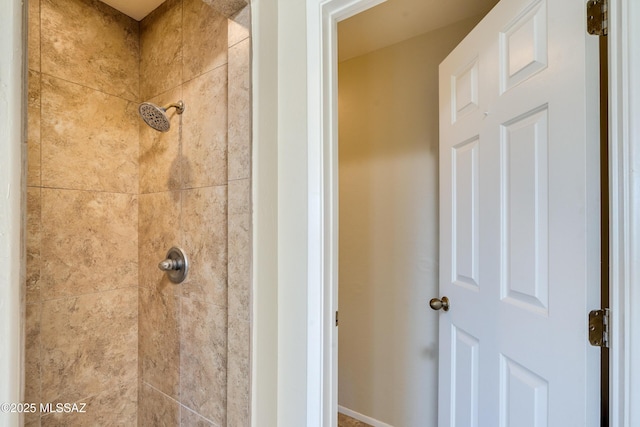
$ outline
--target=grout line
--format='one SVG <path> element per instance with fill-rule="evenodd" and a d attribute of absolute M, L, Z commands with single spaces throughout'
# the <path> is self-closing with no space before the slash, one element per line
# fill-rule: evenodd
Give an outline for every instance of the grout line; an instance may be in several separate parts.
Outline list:
<path fill-rule="evenodd" d="M 115 191 L 101 190 L 86 189 L 70 188 L 51 186 L 41 185 L 38 188 L 45 190 L 51 190 L 74 191 L 79 192 L 96 193 L 107 194 L 120 195 L 135 196 L 139 196 L 139 193 L 119 192 Z M 35 186 L 31 186 L 31 188 L 36 188 Z"/>
<path fill-rule="evenodd" d="M 209 185 L 184 188 L 180 189 L 165 190 L 148 192 L 139 193 L 138 195 L 140 196 L 156 194 L 179 192 L 194 190 L 214 188 L 218 188 L 227 187 L 228 183 L 223 184 Z"/>
<path fill-rule="evenodd" d="M 228 183 L 240 181 L 250 180 L 252 178 L 248 177 L 239 177 L 241 178 L 236 178 L 228 179 Z"/>
<path fill-rule="evenodd" d="M 162 391 L 157 388 L 153 385 L 146 381 L 141 379 L 140 381 L 144 387 L 145 385 L 152 389 L 166 398 L 178 404 L 180 409 L 184 408 L 190 412 L 211 423 L 213 426 L 218 427 L 219 425 L 214 421 L 204 416 L 198 412 L 192 409 L 183 403 L 179 400 L 173 397 L 168 395 Z"/>
<path fill-rule="evenodd" d="M 180 405 L 180 406 L 190 412 L 205 420 L 209 422 L 215 427 L 219 427 L 219 424 L 218 424 L 212 420 L 211 420 L 206 417 L 202 415 L 196 411 L 183 404 Z"/>
<path fill-rule="evenodd" d="M 162 89 L 162 92 L 148 96 L 143 96 L 143 94 L 140 95 L 140 102 L 147 102 L 153 99 L 161 97 L 167 95 L 171 92 L 179 88 L 182 88 L 183 84 L 184 83 L 179 83 L 167 89 Z M 141 71 L 140 74 L 141 76 Z"/>
<path fill-rule="evenodd" d="M 179 401 L 171 396 L 168 395 L 151 384 L 146 381 L 141 379 L 141 381 L 142 385 L 146 385 L 158 393 L 171 400 L 181 405 L 180 401 Z"/>
<path fill-rule="evenodd" d="M 109 96 L 115 97 L 127 102 L 134 103 L 139 103 L 139 101 L 126 98 L 121 95 L 117 95 L 109 92 L 107 92 L 102 89 L 97 88 L 89 86 L 85 84 L 69 80 L 55 75 L 40 71 L 41 76 L 47 76 L 51 78 L 55 79 L 87 89 Z"/>
<path fill-rule="evenodd" d="M 223 67 L 228 67 L 228 55 L 227 57 L 227 61 L 216 66 L 199 74 L 194 76 L 189 79 L 184 81 L 183 84 L 189 83 L 195 80 L 213 72 Z"/>
<path fill-rule="evenodd" d="M 126 286 L 109 289 L 92 292 L 88 292 L 74 295 L 69 295 L 52 298 L 47 299 L 41 298 L 39 302 L 43 303 L 48 302 L 58 301 L 68 299 L 100 294 L 107 292 L 111 292 L 119 290 L 132 289 L 136 289 L 139 287 L 137 284 L 133 286 Z"/>
<path fill-rule="evenodd" d="M 230 49 L 236 46 L 241 43 L 251 39 L 251 36 L 249 35 L 244 38 L 230 45 L 228 45 L 227 49 Z"/>

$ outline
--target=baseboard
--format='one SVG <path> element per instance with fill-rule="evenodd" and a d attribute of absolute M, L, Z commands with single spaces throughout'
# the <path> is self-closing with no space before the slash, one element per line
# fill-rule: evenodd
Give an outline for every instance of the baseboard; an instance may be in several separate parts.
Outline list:
<path fill-rule="evenodd" d="M 374 427 L 394 427 L 388 424 L 374 419 L 339 405 L 338 408 L 338 412 L 365 423 L 370 425 Z"/>

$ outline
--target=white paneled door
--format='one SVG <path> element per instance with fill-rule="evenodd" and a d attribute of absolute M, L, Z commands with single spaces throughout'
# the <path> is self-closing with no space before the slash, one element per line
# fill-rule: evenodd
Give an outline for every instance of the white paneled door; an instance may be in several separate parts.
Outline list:
<path fill-rule="evenodd" d="M 562 427 L 599 425 L 599 350 L 587 344 L 587 319 L 589 310 L 599 308 L 599 133 L 597 38 L 587 35 L 583 0 L 502 0 L 440 65 L 440 147 L 441 249 L 440 292 L 450 300 L 450 311 L 440 311 L 439 427 Z"/>

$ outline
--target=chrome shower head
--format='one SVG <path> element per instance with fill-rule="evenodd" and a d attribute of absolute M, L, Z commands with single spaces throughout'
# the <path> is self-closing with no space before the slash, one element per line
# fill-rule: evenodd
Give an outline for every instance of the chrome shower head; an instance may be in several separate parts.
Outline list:
<path fill-rule="evenodd" d="M 183 101 L 178 101 L 180 102 L 170 104 L 164 107 L 160 107 L 152 103 L 146 102 L 139 105 L 139 113 L 140 115 L 147 125 L 156 130 L 162 132 L 167 132 L 170 128 L 170 121 L 165 112 L 170 108 L 176 108 L 177 114 L 182 114 L 185 109 Z"/>

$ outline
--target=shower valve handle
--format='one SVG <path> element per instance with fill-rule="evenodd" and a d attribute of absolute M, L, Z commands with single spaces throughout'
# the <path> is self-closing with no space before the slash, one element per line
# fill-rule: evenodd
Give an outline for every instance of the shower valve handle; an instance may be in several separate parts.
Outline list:
<path fill-rule="evenodd" d="M 187 257 L 183 250 L 177 247 L 172 247 L 167 253 L 166 258 L 157 265 L 159 269 L 165 272 L 171 282 L 176 283 L 180 283 L 186 279 L 189 267 L 189 262 Z"/>
<path fill-rule="evenodd" d="M 182 267 L 180 260 L 167 258 L 169 259 L 162 260 L 158 265 L 159 269 L 163 271 L 171 271 L 180 270 Z"/>

